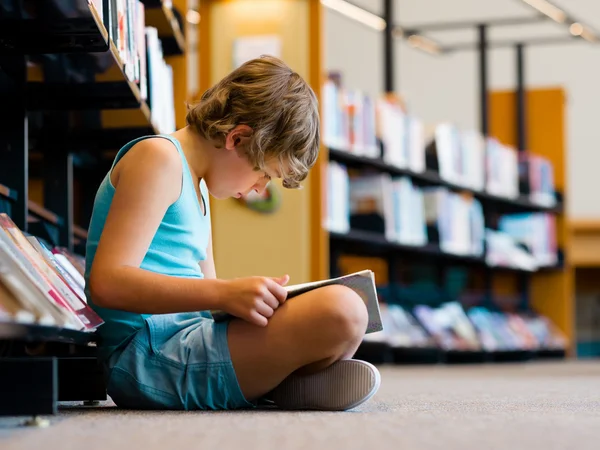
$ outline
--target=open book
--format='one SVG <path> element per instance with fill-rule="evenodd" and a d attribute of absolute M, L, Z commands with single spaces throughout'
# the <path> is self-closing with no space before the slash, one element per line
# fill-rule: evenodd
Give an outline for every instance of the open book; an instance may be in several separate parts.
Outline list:
<path fill-rule="evenodd" d="M 286 286 L 284 287 L 288 292 L 287 301 L 299 295 L 321 287 L 337 284 L 347 286 L 357 293 L 362 299 L 367 307 L 368 315 L 368 324 L 366 333 L 371 333 L 383 330 L 375 282 L 374 273 L 368 269 L 362 271 L 336 278 L 301 284 Z M 233 317 L 222 311 L 211 311 L 215 321 L 222 321 Z"/>

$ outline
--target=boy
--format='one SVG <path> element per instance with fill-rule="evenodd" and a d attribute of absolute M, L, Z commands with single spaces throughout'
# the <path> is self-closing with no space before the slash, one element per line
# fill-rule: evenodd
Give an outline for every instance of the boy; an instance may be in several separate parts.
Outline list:
<path fill-rule="evenodd" d="M 99 328 L 99 351 L 107 372 L 108 393 L 118 406 L 133 408 L 174 409 L 225 409 L 248 408 L 265 399 L 285 409 L 347 410 L 369 399 L 377 390 L 381 379 L 376 368 L 366 362 L 349 360 L 357 348 L 368 325 L 365 304 L 352 290 L 342 286 L 325 287 L 285 302 L 287 277 L 251 277 L 228 280 L 217 279 L 212 254 L 208 193 L 219 199 L 238 197 L 252 190 L 261 192 L 272 178 L 283 178 L 284 187 L 297 188 L 317 159 L 320 138 L 317 100 L 307 83 L 282 62 L 270 56 L 248 61 L 209 90 L 187 114 L 187 126 L 169 135 L 141 137 L 123 146 L 97 192 L 89 230 L 86 258 L 86 293 L 90 303 L 106 322 Z M 214 322 L 209 310 L 224 310 L 237 318 L 227 322 Z"/>

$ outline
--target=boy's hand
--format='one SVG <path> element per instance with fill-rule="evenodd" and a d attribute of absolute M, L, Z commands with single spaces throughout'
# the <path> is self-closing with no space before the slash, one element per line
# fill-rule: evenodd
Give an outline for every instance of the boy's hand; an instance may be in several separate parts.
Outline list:
<path fill-rule="evenodd" d="M 266 277 L 251 277 L 235 279 L 227 281 L 227 292 L 223 300 L 222 309 L 232 315 L 259 326 L 267 326 L 268 320 L 272 316 L 279 305 L 284 303 L 287 297 L 287 292 L 283 287 L 289 280 L 289 276 L 286 275 L 278 278 Z"/>

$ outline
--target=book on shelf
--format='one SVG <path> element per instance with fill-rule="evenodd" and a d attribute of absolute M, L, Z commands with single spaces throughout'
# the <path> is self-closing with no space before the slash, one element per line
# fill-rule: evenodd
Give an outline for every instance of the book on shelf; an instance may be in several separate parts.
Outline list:
<path fill-rule="evenodd" d="M 351 228 L 359 229 L 378 232 L 384 235 L 387 240 L 394 241 L 396 234 L 394 218 L 392 177 L 387 173 L 370 175 L 358 176 L 350 178 L 350 198 L 349 211 Z"/>
<path fill-rule="evenodd" d="M 529 351 L 566 349 L 567 341 L 564 336 L 551 322 L 548 318 L 531 313 L 515 313 L 492 311 L 483 307 L 472 307 L 467 314 L 477 330 L 484 349 L 488 351 Z"/>
<path fill-rule="evenodd" d="M 287 292 L 287 302 L 297 296 L 325 286 L 340 285 L 348 287 L 358 294 L 365 304 L 367 308 L 368 316 L 368 323 L 366 333 L 373 333 L 383 330 L 384 326 L 382 322 L 374 273 L 370 270 L 364 270 L 339 277 L 323 280 L 293 285 L 284 286 Z M 212 314 L 215 321 L 224 321 L 234 317 L 223 311 L 217 310 L 213 310 Z"/>
<path fill-rule="evenodd" d="M 387 96 L 380 99 L 377 104 L 377 133 L 383 145 L 383 159 L 386 164 L 401 168 L 409 168 L 410 157 L 408 151 L 409 151 L 407 126 L 409 125 L 404 111 L 397 98 L 393 96 Z"/>
<path fill-rule="evenodd" d="M 558 253 L 556 231 L 556 218 L 553 214 L 545 213 L 521 213 L 501 216 L 498 222 L 498 229 L 511 237 L 516 243 L 524 246 L 533 257 L 535 263 L 538 267 L 551 266 L 558 264 Z"/>
<path fill-rule="evenodd" d="M 508 267 L 532 272 L 538 269 L 538 265 L 530 251 L 529 251 L 521 245 L 507 233 L 500 231 L 486 228 L 485 232 L 486 252 L 486 264 L 491 267 Z"/>
<path fill-rule="evenodd" d="M 348 172 L 345 166 L 334 161 L 330 161 L 327 167 L 327 214 L 325 220 L 325 228 L 331 232 L 346 233 L 350 230 L 349 205 L 349 179 Z"/>
<path fill-rule="evenodd" d="M 514 199 L 519 197 L 519 177 L 518 152 L 514 148 L 501 144 L 497 139 L 491 138 L 487 138 L 486 153 L 486 191 L 491 194 L 502 197 L 510 198 Z"/>
<path fill-rule="evenodd" d="M 455 193 L 444 187 L 424 188 L 425 219 L 430 242 L 437 243 L 442 251 L 453 254 L 461 255 L 482 256 L 484 249 L 485 229 L 483 209 L 480 202 L 471 195 Z"/>
<path fill-rule="evenodd" d="M 435 159 L 437 165 L 434 169 L 439 173 L 441 179 L 450 183 L 458 185 L 462 185 L 462 175 L 463 157 L 460 144 L 460 136 L 458 130 L 453 124 L 447 123 L 441 123 L 435 127 L 435 138 L 434 145 L 429 147 L 428 151 L 433 154 L 430 155 L 430 160 Z"/>
<path fill-rule="evenodd" d="M 483 191 L 485 188 L 485 149 L 486 141 L 482 134 L 473 130 L 463 130 L 460 136 L 460 143 L 462 151 L 462 160 L 463 164 L 462 171 L 462 185 L 470 189 L 477 191 Z"/>
<path fill-rule="evenodd" d="M 2 213 L 0 217 L 0 280 L 4 287 L 23 308 L 22 309 L 35 317 L 35 322 L 42 325 L 51 325 L 83 331 L 92 331 L 103 323 L 102 319 L 88 306 L 80 286 L 57 261 L 51 252 L 38 240 L 23 233 L 6 214 Z"/>
<path fill-rule="evenodd" d="M 530 152 L 524 151 L 519 153 L 519 174 L 520 188 L 522 192 L 528 195 L 530 201 L 536 204 L 547 207 L 552 207 L 556 205 L 557 201 L 555 191 L 554 175 L 552 163 L 548 159 Z"/>
<path fill-rule="evenodd" d="M 442 251 L 460 255 L 482 256 L 484 252 L 485 232 L 484 212 L 480 201 L 471 195 L 455 193 L 444 187 L 421 188 L 415 185 L 409 176 L 392 176 L 386 173 L 350 176 L 344 166 L 336 162 L 330 162 L 328 168 L 326 228 L 331 232 L 346 233 L 352 229 L 372 232 L 383 236 L 388 241 L 405 245 L 422 246 L 428 243 L 437 243 Z"/>
<path fill-rule="evenodd" d="M 475 329 L 470 321 L 461 305 L 457 302 L 447 302 L 436 308 L 425 305 L 416 305 L 413 312 L 419 321 L 434 339 L 439 347 L 444 350 L 469 351 L 480 351 L 482 347 Z"/>
<path fill-rule="evenodd" d="M 409 114 L 406 116 L 407 124 L 406 128 L 408 135 L 408 151 L 409 157 L 408 168 L 414 172 L 420 173 L 426 171 L 425 144 L 425 129 L 423 121 L 416 117 Z"/>
<path fill-rule="evenodd" d="M 394 233 L 393 240 L 402 244 L 408 245 L 423 246 L 428 242 L 427 231 L 425 223 L 425 210 L 423 190 L 415 186 L 409 177 L 398 177 L 392 179 L 392 193 L 393 215 L 392 222 L 394 226 Z"/>
<path fill-rule="evenodd" d="M 384 330 L 364 336 L 363 341 L 371 343 L 384 343 L 393 348 L 432 348 L 437 347 L 433 339 L 410 313 L 400 305 L 380 303 L 380 311 Z"/>
<path fill-rule="evenodd" d="M 12 292 L 4 283 L 2 280 L 3 278 L 1 274 L 4 270 L 2 263 L 0 263 L 0 322 L 32 323 L 34 323 L 36 319 L 34 312 L 30 311 Z"/>
<path fill-rule="evenodd" d="M 479 191 L 485 190 L 485 140 L 479 132 L 472 130 L 461 130 L 452 123 L 444 122 L 434 126 L 433 139 L 426 151 L 427 155 L 428 168 L 439 173 L 441 179 L 449 183 L 472 190 Z"/>
<path fill-rule="evenodd" d="M 170 133 L 175 131 L 175 117 L 173 81 L 173 71 L 171 66 L 164 61 L 163 54 L 162 44 L 158 36 L 158 30 L 153 27 L 146 27 L 145 30 L 147 46 L 147 71 L 149 91 L 148 102 L 151 109 L 151 117 L 152 121 L 159 129 L 160 133 Z"/>
<path fill-rule="evenodd" d="M 370 343 L 385 344 L 393 348 L 409 348 L 413 349 L 436 348 L 446 351 L 471 351 L 500 352 L 553 350 L 565 350 L 568 344 L 566 337 L 547 317 L 530 312 L 512 312 L 494 311 L 482 306 L 464 308 L 458 301 L 450 301 L 435 306 L 419 304 L 413 307 L 413 313 L 406 307 L 396 304 L 381 303 L 380 308 L 384 330 L 363 337 L 363 342 Z"/>
<path fill-rule="evenodd" d="M 140 76 L 141 72 L 140 67 L 141 62 L 140 55 L 145 52 L 145 42 L 139 39 L 138 32 L 139 27 L 145 23 L 144 6 L 140 0 L 102 0 L 102 7 L 101 9 L 104 26 L 108 32 L 109 39 L 113 42 L 117 50 L 119 57 L 123 63 L 123 70 L 127 78 L 133 82 L 140 83 Z"/>
<path fill-rule="evenodd" d="M 339 74 L 331 73 L 323 86 L 323 106 L 322 110 L 323 124 L 323 143 L 327 146 L 337 149 L 347 151 L 357 155 L 375 158 L 379 157 L 379 150 L 376 139 L 376 109 L 375 102 L 361 91 L 344 88 Z"/>

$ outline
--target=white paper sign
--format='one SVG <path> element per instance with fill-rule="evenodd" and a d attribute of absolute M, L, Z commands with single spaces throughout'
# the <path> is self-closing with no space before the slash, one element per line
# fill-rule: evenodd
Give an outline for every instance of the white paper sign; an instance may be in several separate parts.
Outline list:
<path fill-rule="evenodd" d="M 249 36 L 236 39 L 234 43 L 233 54 L 233 59 L 234 69 L 237 68 L 249 60 L 257 58 L 263 55 L 270 55 L 281 59 L 281 39 L 275 35 L 262 35 L 260 36 Z"/>

